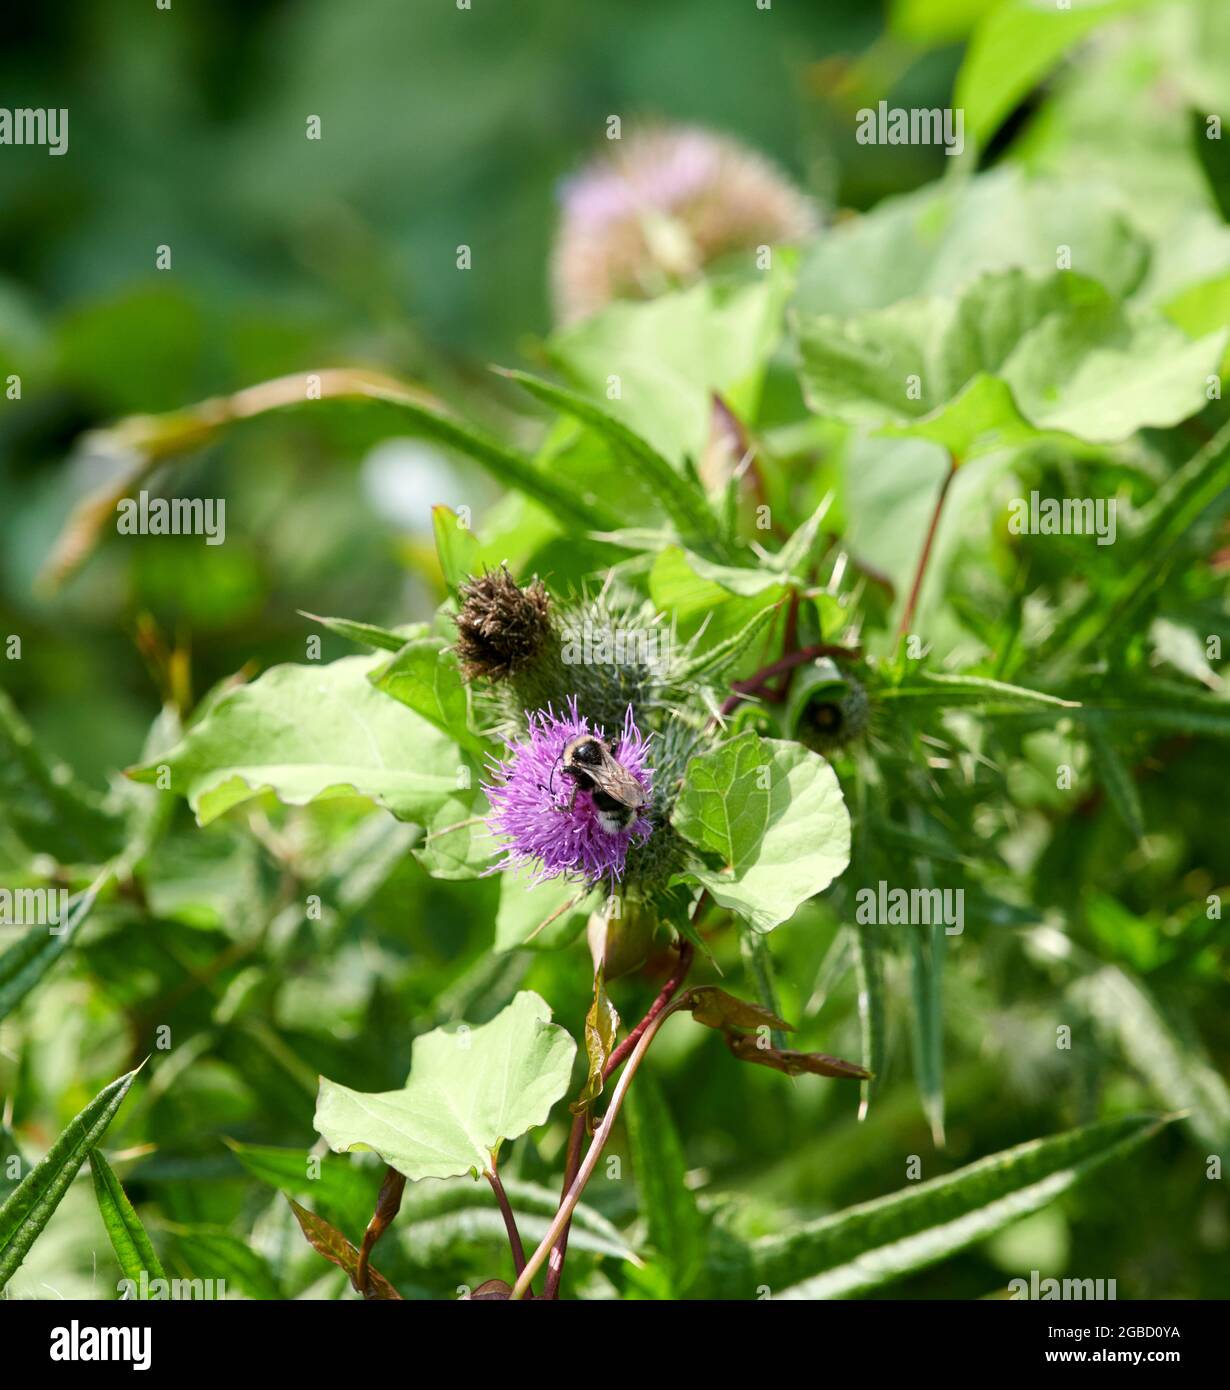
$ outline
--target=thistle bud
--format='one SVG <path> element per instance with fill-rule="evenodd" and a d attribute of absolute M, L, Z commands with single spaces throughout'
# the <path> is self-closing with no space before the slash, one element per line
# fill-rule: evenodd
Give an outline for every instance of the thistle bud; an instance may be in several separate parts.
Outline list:
<path fill-rule="evenodd" d="M 524 588 L 518 586 L 505 566 L 496 571 L 466 580 L 459 588 L 461 607 L 456 619 L 458 635 L 454 648 L 466 680 L 484 678 L 496 682 L 513 676 L 538 659 L 552 636 L 550 600 L 544 585 L 537 579 Z"/>

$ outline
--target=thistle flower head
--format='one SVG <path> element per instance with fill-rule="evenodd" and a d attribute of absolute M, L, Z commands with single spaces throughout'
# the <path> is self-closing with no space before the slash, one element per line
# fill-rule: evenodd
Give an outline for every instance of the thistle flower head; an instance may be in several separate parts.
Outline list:
<path fill-rule="evenodd" d="M 562 217 L 553 259 L 553 286 L 558 319 L 565 323 L 586 316 L 617 298 L 648 298 L 696 276 L 709 262 L 723 255 L 801 238 L 815 227 L 811 204 L 772 163 L 731 139 L 701 128 L 644 128 L 615 143 L 610 152 L 567 181 L 561 191 Z"/>
<path fill-rule="evenodd" d="M 572 739 L 587 733 L 605 738 L 603 730 L 578 713 L 576 699 L 571 698 L 565 716 L 556 715 L 551 707 L 527 714 L 528 738 L 507 741 L 509 757 L 493 766 L 491 783 L 483 783 L 491 808 L 486 824 L 502 841 L 504 856 L 490 871 L 523 865 L 530 869 L 532 881 L 571 875 L 594 885 L 605 878 L 613 884 L 622 878 L 629 848 L 649 838 L 652 822 L 642 812 L 626 829 L 613 833 L 602 828 L 590 792 L 578 789 L 573 797 L 574 782 L 560 772 L 563 750 Z M 648 747 L 628 706 L 614 751 L 618 761 L 640 786 L 648 799 L 652 795 L 653 772 L 647 761 Z"/>
<path fill-rule="evenodd" d="M 458 588 L 461 605 L 456 621 L 458 636 L 454 648 L 466 679 L 502 680 L 525 668 L 539 656 L 551 635 L 550 602 L 544 584 L 536 580 L 524 588 L 518 586 L 505 566 L 467 580 Z"/>

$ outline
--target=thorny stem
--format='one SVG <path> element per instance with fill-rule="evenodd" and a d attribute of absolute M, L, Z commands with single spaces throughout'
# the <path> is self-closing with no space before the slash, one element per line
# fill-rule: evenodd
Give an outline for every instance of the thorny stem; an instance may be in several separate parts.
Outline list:
<path fill-rule="evenodd" d="M 365 1231 L 359 1251 L 353 1282 L 354 1288 L 366 1298 L 373 1296 L 369 1287 L 369 1263 L 371 1250 L 400 1210 L 406 1180 L 405 1176 L 390 1166 L 380 1189 L 374 1213 Z"/>
<path fill-rule="evenodd" d="M 569 1223 L 572 1214 L 610 1136 L 628 1088 L 656 1033 L 681 1001 L 675 1000 L 665 1006 L 649 1023 L 639 1037 L 616 1087 L 605 1115 L 595 1134 L 589 1149 L 545 1236 L 527 1262 L 510 1294 L 510 1300 L 522 1300 L 529 1289 L 532 1279 Z"/>
<path fill-rule="evenodd" d="M 937 530 L 940 517 L 947 493 L 957 471 L 959 461 L 955 455 L 950 454 L 950 465 L 941 485 L 925 538 L 911 589 L 898 629 L 898 640 L 908 633 L 913 620 Z"/>
<path fill-rule="evenodd" d="M 694 951 L 693 944 L 685 939 L 680 944 L 679 959 L 674 970 L 641 1020 L 609 1056 L 603 1070 L 603 1080 L 607 1081 L 629 1056 L 645 1032 L 667 1007 L 683 983 L 691 967 Z M 579 1170 L 587 1117 L 583 1111 L 574 1117 L 569 1137 L 561 1197 L 561 1203 L 566 1199 Z M 550 1253 L 545 1295 L 549 1299 L 557 1299 L 565 1260 L 570 1227 L 570 1216 L 564 1223 Z M 693 920 L 698 922 L 707 900 L 707 889 L 698 901 Z"/>
<path fill-rule="evenodd" d="M 493 1159 L 492 1166 L 485 1174 L 492 1188 L 504 1220 L 514 1264 L 515 1271 L 518 1276 L 523 1272 L 526 1263 L 523 1245 L 512 1208 L 499 1176 Z"/>

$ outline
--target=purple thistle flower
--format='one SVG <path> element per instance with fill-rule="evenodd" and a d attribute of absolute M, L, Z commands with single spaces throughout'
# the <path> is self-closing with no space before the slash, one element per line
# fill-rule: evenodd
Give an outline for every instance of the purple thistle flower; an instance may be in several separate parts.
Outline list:
<path fill-rule="evenodd" d="M 503 841 L 504 857 L 488 871 L 529 865 L 532 883 L 559 876 L 577 876 L 594 885 L 606 877 L 615 883 L 622 875 L 629 846 L 647 839 L 653 827 L 643 812 L 626 829 L 612 833 L 602 828 L 590 792 L 578 789 L 573 800 L 574 781 L 560 772 L 562 750 L 570 740 L 587 733 L 606 738 L 600 725 L 591 728 L 586 717 L 578 715 L 575 696 L 569 699 L 567 717 L 557 717 L 551 707 L 528 715 L 529 738 L 525 741 L 508 741 L 509 759 L 493 763 L 491 783 L 483 783 L 491 808 L 486 824 Z M 615 751 L 616 759 L 639 784 L 648 799 L 652 794 L 652 768 L 646 764 L 648 740 L 641 735 L 629 704 Z"/>

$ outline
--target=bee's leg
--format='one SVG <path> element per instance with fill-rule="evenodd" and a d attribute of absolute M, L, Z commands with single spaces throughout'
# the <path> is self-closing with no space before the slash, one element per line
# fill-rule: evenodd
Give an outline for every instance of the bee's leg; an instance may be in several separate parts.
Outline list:
<path fill-rule="evenodd" d="M 580 788 L 580 784 L 574 781 L 571 794 L 566 806 L 559 808 L 566 813 L 572 813 L 576 798 Z"/>

